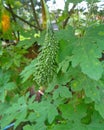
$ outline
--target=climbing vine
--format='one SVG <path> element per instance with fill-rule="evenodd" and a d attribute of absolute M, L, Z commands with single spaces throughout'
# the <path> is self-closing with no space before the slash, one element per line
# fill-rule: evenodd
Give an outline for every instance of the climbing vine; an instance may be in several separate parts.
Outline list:
<path fill-rule="evenodd" d="M 82 0 L 76 0 L 75 2 L 67 0 L 65 3 L 65 8 L 63 11 L 57 10 L 56 13 L 48 11 L 48 8 L 44 0 L 40 0 L 41 4 L 36 2 L 32 0 L 30 0 L 31 4 L 27 2 L 23 1 L 19 1 L 3 0 L 5 1 L 0 0 L 0 7 L 2 10 L 0 16 L 1 23 L 0 24 L 0 86 L 0 130 L 7 130 L 10 128 L 14 130 L 61 130 L 61 129 L 68 130 L 104 130 L 104 58 L 104 24 L 102 11 L 98 12 L 96 5 L 97 0 L 92 1 L 87 0 L 88 12 L 84 12 L 85 10 L 76 8 L 78 3 L 82 2 Z M 73 2 L 73 6 L 69 11 L 68 8 L 69 2 Z M 38 10 L 32 8 L 38 4 L 40 5 Z M 38 21 L 41 17 L 42 23 Z M 38 15 L 42 13 L 42 16 Z M 55 25 L 53 23 L 55 20 Z"/>

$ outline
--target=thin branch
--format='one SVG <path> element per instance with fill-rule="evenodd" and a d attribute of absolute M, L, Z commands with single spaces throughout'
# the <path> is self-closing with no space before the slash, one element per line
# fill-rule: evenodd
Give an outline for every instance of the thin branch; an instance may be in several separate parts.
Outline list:
<path fill-rule="evenodd" d="M 16 22 L 16 19 L 14 15 L 13 10 L 10 4 L 8 4 L 9 9 L 14 21 Z"/>
<path fill-rule="evenodd" d="M 68 16 L 63 23 L 63 28 L 65 28 L 70 18 L 73 13 L 74 9 L 76 5 L 73 5 L 73 6 L 70 11 L 69 10 Z"/>
<path fill-rule="evenodd" d="M 38 27 L 40 28 L 39 22 L 37 17 L 36 10 L 35 9 L 33 0 L 30 0 L 32 9 L 33 11 L 34 18 L 36 22 Z"/>
<path fill-rule="evenodd" d="M 32 24 L 19 16 L 13 12 L 12 12 L 14 16 L 23 22 L 29 25 L 30 26 L 35 28 L 41 31 L 43 30 L 39 27 Z M 11 13 L 10 9 L 9 8 L 5 6 L 6 9 Z"/>
<path fill-rule="evenodd" d="M 10 4 L 8 2 L 8 6 L 12 16 L 15 23 L 17 22 L 16 19 L 16 17 L 14 15 L 13 10 Z M 17 37 L 14 31 L 13 33 L 15 37 L 18 41 L 20 40 L 19 31 L 17 31 Z"/>

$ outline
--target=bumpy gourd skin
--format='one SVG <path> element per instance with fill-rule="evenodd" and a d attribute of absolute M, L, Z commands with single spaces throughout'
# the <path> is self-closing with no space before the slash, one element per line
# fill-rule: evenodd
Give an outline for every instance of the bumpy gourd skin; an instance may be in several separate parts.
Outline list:
<path fill-rule="evenodd" d="M 34 78 L 38 85 L 41 86 L 47 85 L 52 79 L 54 75 L 54 74 L 56 71 L 57 66 L 56 59 L 57 54 L 59 46 L 59 45 L 56 39 L 55 38 L 54 33 L 51 31 L 47 33 L 45 37 L 45 41 L 44 45 L 41 49 L 41 51 L 38 57 L 37 61 L 38 61 L 35 67 L 35 72 L 34 76 L 35 76 Z"/>

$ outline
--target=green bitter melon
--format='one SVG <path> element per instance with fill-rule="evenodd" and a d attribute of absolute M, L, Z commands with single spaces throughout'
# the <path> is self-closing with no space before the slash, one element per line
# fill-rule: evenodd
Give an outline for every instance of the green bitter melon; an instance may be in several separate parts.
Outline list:
<path fill-rule="evenodd" d="M 53 77 L 57 67 L 56 58 L 58 50 L 59 47 L 58 42 L 56 39 L 52 30 L 49 30 L 47 34 L 46 32 L 45 41 L 45 42 L 42 48 L 41 47 L 41 52 L 39 54 L 37 59 L 37 63 L 35 67 L 35 70 L 34 79 L 39 86 L 45 86 L 51 81 Z"/>

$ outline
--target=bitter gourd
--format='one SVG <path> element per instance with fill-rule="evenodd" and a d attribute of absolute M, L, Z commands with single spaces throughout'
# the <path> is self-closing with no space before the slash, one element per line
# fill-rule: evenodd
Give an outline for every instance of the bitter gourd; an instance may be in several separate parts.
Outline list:
<path fill-rule="evenodd" d="M 39 54 L 37 59 L 37 63 L 35 67 L 34 80 L 35 78 L 36 83 L 40 86 L 46 85 L 51 81 L 53 77 L 57 67 L 56 58 L 59 46 L 58 41 L 56 39 L 52 30 L 49 30 L 47 34 L 46 32 L 45 41 L 43 47 L 41 48 L 41 52 Z"/>

